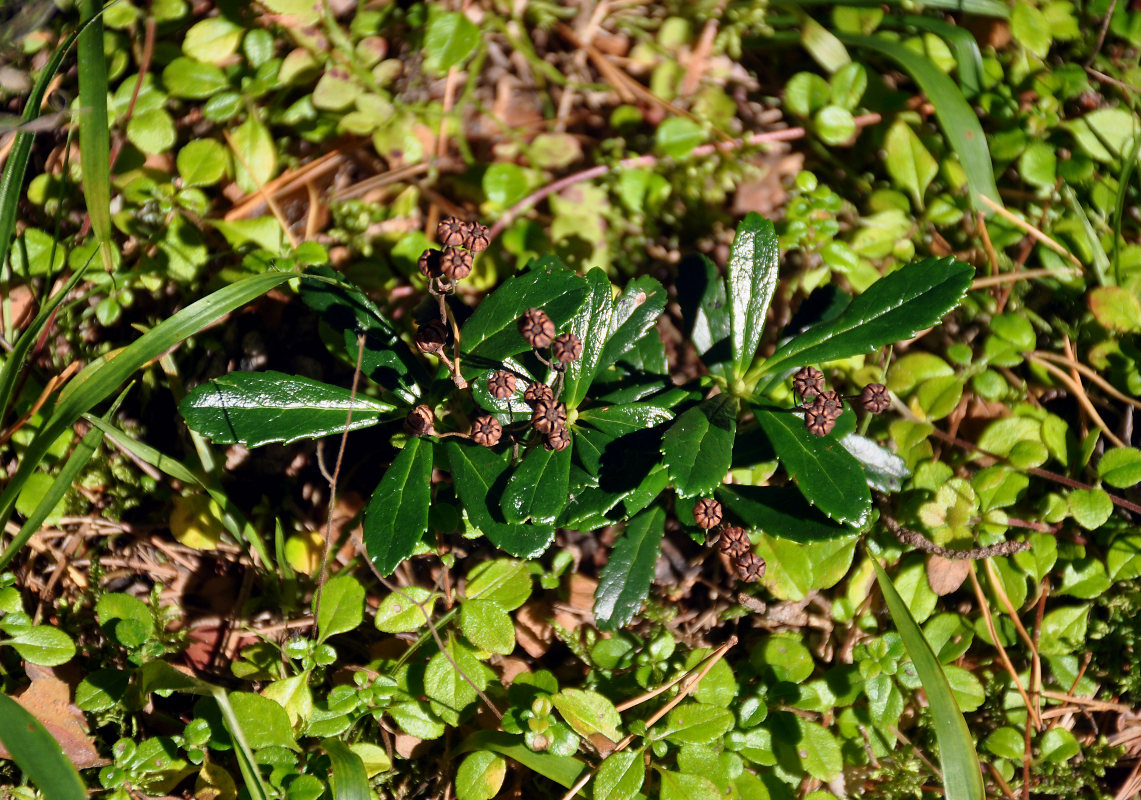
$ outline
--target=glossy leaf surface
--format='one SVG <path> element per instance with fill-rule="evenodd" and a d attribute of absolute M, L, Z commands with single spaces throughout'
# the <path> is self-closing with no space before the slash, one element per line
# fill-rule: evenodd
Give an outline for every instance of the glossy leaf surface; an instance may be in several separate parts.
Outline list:
<path fill-rule="evenodd" d="M 627 625 L 639 610 L 649 591 L 664 532 L 665 512 L 661 507 L 655 507 L 637 516 L 628 523 L 625 530 L 615 542 L 606 565 L 602 569 L 595 597 L 594 614 L 598 627 L 603 630 L 613 630 Z"/>
<path fill-rule="evenodd" d="M 396 415 L 394 406 L 363 396 L 358 392 L 354 399 L 350 390 L 305 378 L 272 371 L 260 372 L 234 372 L 197 387 L 184 398 L 179 408 L 188 425 L 196 432 L 220 444 L 242 444 L 248 447 L 256 447 L 275 442 L 287 443 L 344 432 L 348 420 L 350 430 L 364 429 Z"/>
<path fill-rule="evenodd" d="M 727 286 L 730 318 L 733 370 L 735 375 L 742 375 L 752 362 L 762 334 L 768 309 L 776 286 L 779 263 L 777 237 L 772 222 L 751 211 L 738 226 L 728 262 Z"/>
<path fill-rule="evenodd" d="M 727 394 L 720 394 L 683 413 L 664 435 L 662 443 L 663 458 L 678 494 L 683 497 L 690 497 L 710 492 L 722 483 L 731 464 L 738 404 L 736 398 Z"/>
<path fill-rule="evenodd" d="M 684 259 L 680 265 L 677 280 L 678 300 L 682 311 L 684 328 L 703 362 L 713 375 L 728 377 L 732 355 L 730 344 L 731 323 L 725 284 L 713 262 L 702 254 Z"/>
<path fill-rule="evenodd" d="M 800 415 L 755 407 L 756 419 L 769 438 L 784 467 L 804 497 L 818 509 L 832 519 L 850 526 L 859 527 L 867 521 L 871 508 L 871 498 L 862 468 L 857 460 L 840 445 L 833 433 L 820 438 L 806 431 Z"/>
<path fill-rule="evenodd" d="M 408 403 L 415 401 L 420 392 L 417 383 L 427 379 L 427 372 L 422 362 L 401 339 L 397 330 L 373 302 L 358 288 L 337 282 L 306 280 L 301 283 L 300 296 L 306 304 L 321 315 L 323 321 L 343 336 L 346 359 L 355 366 L 359 347 L 358 336 L 364 337 L 361 359 L 362 371 L 380 386 L 396 392 Z M 309 273 L 336 281 L 340 280 L 339 274 L 327 267 L 314 267 Z"/>
<path fill-rule="evenodd" d="M 769 534 L 799 542 L 821 541 L 851 535 L 850 529 L 836 524 L 809 503 L 796 488 L 783 486 L 758 486 L 737 485 L 720 487 L 715 494 L 729 513 L 748 526 L 762 530 Z"/>
<path fill-rule="evenodd" d="M 603 270 L 595 268 L 587 272 L 586 279 L 589 285 L 589 292 L 586 301 L 566 328 L 582 341 L 583 351 L 580 358 L 569 364 L 566 371 L 564 398 L 568 411 L 575 409 L 585 396 L 599 366 L 603 351 L 610 336 L 615 307 L 611 283 Z"/>
<path fill-rule="evenodd" d="M 840 315 L 831 321 L 810 328 L 782 346 L 757 368 L 756 375 L 772 373 L 780 369 L 814 364 L 871 353 L 879 347 L 905 339 L 939 322 L 945 314 L 956 306 L 969 288 L 975 270 L 969 265 L 948 257 L 925 259 L 908 265 L 880 279 L 852 301 Z"/>
<path fill-rule="evenodd" d="M 554 529 L 551 525 L 535 523 L 524 525 L 507 523 L 500 509 L 498 499 L 502 494 L 509 465 L 506 455 L 497 454 L 486 448 L 471 444 L 449 441 L 445 446 L 448 461 L 456 491 L 465 508 L 470 521 L 495 545 L 509 554 L 521 558 L 533 558 L 544 552 L 554 539 Z"/>
<path fill-rule="evenodd" d="M 546 256 L 535 261 L 527 272 L 510 278 L 484 299 L 462 328 L 462 345 L 465 356 L 464 373 L 468 378 L 480 370 L 494 367 L 505 358 L 530 349 L 517 328 L 517 321 L 528 308 L 536 307 L 545 310 L 560 332 L 580 308 L 589 290 L 585 280 L 569 269 L 553 256 Z"/>
<path fill-rule="evenodd" d="M 544 523 L 554 522 L 567 503 L 572 447 L 559 451 L 549 450 L 540 444 L 529 451 L 509 480 L 502 496 L 501 506 L 505 519 L 509 522 L 519 524 L 531 520 Z"/>
<path fill-rule="evenodd" d="M 459 749 L 460 754 L 482 749 L 492 751 L 508 757 L 529 769 L 566 788 L 570 788 L 588 768 L 586 764 L 571 756 L 559 756 L 546 752 L 536 752 L 525 746 L 519 737 L 498 731 L 480 730 L 465 738 Z"/>
<path fill-rule="evenodd" d="M 428 528 L 428 513 L 431 496 L 431 479 L 433 463 L 433 448 L 431 442 L 422 438 L 411 438 L 385 473 L 367 508 L 363 526 L 363 538 L 368 556 L 382 575 L 388 575 L 406 558 L 410 556 Z"/>

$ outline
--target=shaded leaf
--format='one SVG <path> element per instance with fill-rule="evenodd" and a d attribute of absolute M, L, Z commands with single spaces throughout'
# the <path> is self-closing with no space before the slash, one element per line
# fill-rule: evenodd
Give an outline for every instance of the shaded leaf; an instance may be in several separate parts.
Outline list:
<path fill-rule="evenodd" d="M 543 523 L 554 522 L 567 503 L 569 488 L 569 478 L 572 449 L 568 447 L 561 451 L 549 450 L 544 446 L 535 446 L 525 456 L 508 481 L 500 503 L 505 518 L 508 522 L 519 524 L 531 520 Z"/>
<path fill-rule="evenodd" d="M 614 544 L 607 563 L 601 571 L 595 596 L 594 615 L 599 628 L 605 630 L 620 628 L 628 624 L 639 610 L 648 593 L 664 532 L 665 512 L 661 507 L 654 507 L 631 520 Z"/>
<path fill-rule="evenodd" d="M 760 529 L 769 534 L 800 542 L 827 540 L 850 535 L 851 529 L 835 524 L 806 500 L 801 492 L 791 487 L 734 485 L 718 487 L 716 495 L 728 511 L 747 526 Z"/>
<path fill-rule="evenodd" d="M 867 521 L 871 508 L 871 498 L 861 464 L 836 441 L 835 432 L 821 438 L 808 432 L 799 416 L 757 406 L 754 411 L 758 422 L 768 437 L 787 472 L 805 498 L 830 518 L 853 527 L 860 527 Z"/>
<path fill-rule="evenodd" d="M 428 514 L 431 495 L 431 480 L 433 461 L 433 446 L 428 440 L 416 437 L 409 440 L 382 478 L 367 508 L 363 525 L 363 540 L 370 559 L 382 575 L 388 575 L 406 558 L 411 555 L 428 528 Z"/>
<path fill-rule="evenodd" d="M 506 456 L 497 454 L 487 448 L 451 440 L 445 446 L 449 465 L 456 490 L 472 523 L 496 546 L 514 556 L 521 558 L 533 558 L 545 551 L 554 538 L 554 529 L 551 525 L 534 523 L 526 525 L 508 524 L 503 516 L 497 499 L 501 496 L 504 476 L 509 467 Z"/>
<path fill-rule="evenodd" d="M 732 450 L 736 432 L 737 399 L 730 394 L 719 394 L 684 412 L 663 436 L 662 445 L 663 459 L 676 490 L 681 497 L 690 497 L 710 492 L 722 483 L 731 464 Z"/>
<path fill-rule="evenodd" d="M 813 364 L 870 353 L 879 347 L 905 339 L 939 322 L 945 314 L 956 306 L 969 288 L 975 270 L 969 265 L 947 257 L 925 259 L 908 265 L 878 280 L 851 302 L 837 318 L 810 328 L 786 343 L 761 365 L 757 375 L 772 373 L 781 368 Z"/>

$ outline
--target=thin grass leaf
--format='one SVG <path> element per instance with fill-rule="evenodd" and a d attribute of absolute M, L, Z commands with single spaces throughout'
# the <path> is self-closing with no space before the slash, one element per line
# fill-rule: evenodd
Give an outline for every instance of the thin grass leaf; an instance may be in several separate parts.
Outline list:
<path fill-rule="evenodd" d="M 56 310 L 79 282 L 86 269 L 86 264 L 83 269 L 77 270 L 69 280 L 67 284 L 61 288 L 45 303 L 32 321 L 18 337 L 0 372 L 0 420 L 5 418 L 14 388 L 29 351 Z"/>
<path fill-rule="evenodd" d="M 15 226 L 17 210 L 21 197 L 23 182 L 35 134 L 34 130 L 23 128 L 17 131 L 13 145 L 0 178 L 0 268 L 6 263 Z M 90 19 L 59 46 L 48 63 L 40 73 L 26 101 L 21 119 L 25 123 L 31 122 L 40 116 L 42 103 L 48 87 L 55 76 L 66 54 L 82 32 L 92 23 Z"/>
<path fill-rule="evenodd" d="M 45 494 L 19 531 L 0 556 L 0 564 L 7 564 L 11 559 L 27 542 L 63 498 L 97 449 L 103 438 L 103 431 L 94 426 L 75 448 Z M 125 390 L 116 400 L 101 421 L 105 423 L 117 410 L 125 396 Z"/>
<path fill-rule="evenodd" d="M 333 800 L 368 800 L 375 796 L 370 788 L 366 771 L 362 759 L 340 740 L 327 738 L 320 744 L 329 755 L 331 766 L 330 782 Z"/>
<path fill-rule="evenodd" d="M 36 718 L 10 697 L 0 694 L 0 739 L 22 772 L 41 793 L 46 800 L 86 800 L 87 794 L 84 785 L 76 769 L 63 753 L 61 747 Z"/>
<path fill-rule="evenodd" d="M 994 179 L 993 167 L 985 135 L 975 113 L 956 84 L 933 65 L 928 59 L 899 43 L 882 37 L 842 34 L 838 37 L 847 45 L 876 51 L 894 61 L 909 73 L 934 106 L 936 115 L 949 145 L 956 154 L 966 174 L 973 207 L 988 216 L 995 212 L 979 200 L 980 195 L 988 197 L 998 205 L 1002 205 Z"/>
<path fill-rule="evenodd" d="M 222 511 L 221 523 L 237 542 L 245 541 L 249 543 L 263 563 L 267 565 L 277 564 L 284 565 L 284 561 L 280 559 L 276 561 L 269 559 L 266 545 L 255 527 L 251 525 L 241 512 L 231 501 L 227 495 L 207 480 L 203 479 L 183 463 L 165 455 L 160 451 L 131 437 L 108 421 L 109 415 L 101 419 L 85 413 L 83 418 L 104 434 L 118 447 L 130 455 L 160 470 L 176 480 L 202 488 L 219 506 Z M 1 555 L 0 563 L 5 563 Z"/>
<path fill-rule="evenodd" d="M 971 734 L 955 699 L 949 683 L 933 651 L 903 600 L 874 556 L 872 561 L 880 588 L 897 629 L 912 661 L 927 696 L 935 726 L 946 799 L 951 800 L 986 800 L 980 767 Z"/>
<path fill-rule="evenodd" d="M 945 10 L 1003 19 L 1008 19 L 1011 14 L 1010 8 L 999 0 L 926 0 L 922 5 L 927 8 Z M 823 5 L 832 6 L 836 4 L 834 0 L 781 0 L 774 5 L 785 6 L 790 5 L 808 7 Z M 878 7 L 885 4 L 879 0 L 845 0 L 844 5 L 856 7 Z M 904 6 L 903 0 L 888 0 L 887 6 Z"/>
<path fill-rule="evenodd" d="M 114 270 L 110 195 L 109 125 L 106 101 L 108 88 L 102 17 L 103 0 L 82 0 L 81 16 L 86 24 L 79 36 L 77 45 L 79 102 L 82 110 L 79 117 L 79 132 L 83 190 L 93 232 L 99 242 L 104 267 L 109 272 Z"/>
<path fill-rule="evenodd" d="M 981 52 L 977 41 L 971 33 L 966 29 L 937 18 L 915 15 L 906 15 L 900 18 L 885 16 L 884 23 L 895 27 L 895 23 L 934 33 L 944 39 L 953 51 L 960 83 L 966 96 L 973 97 L 981 91 L 983 70 Z"/>
<path fill-rule="evenodd" d="M 16 472 L 0 496 L 0 528 L 7 524 L 20 491 L 56 439 L 86 412 L 114 392 L 138 369 L 221 317 L 290 279 L 297 276 L 292 273 L 266 273 L 241 280 L 223 288 L 181 310 L 120 351 L 86 367 L 63 389 L 57 406 L 30 443 Z"/>

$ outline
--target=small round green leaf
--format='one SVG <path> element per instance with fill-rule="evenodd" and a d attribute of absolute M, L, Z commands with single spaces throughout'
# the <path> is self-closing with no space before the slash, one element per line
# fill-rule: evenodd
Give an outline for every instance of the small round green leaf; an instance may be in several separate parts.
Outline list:
<path fill-rule="evenodd" d="M 699 124 L 687 118 L 679 117 L 672 117 L 663 121 L 658 127 L 655 133 L 655 149 L 663 156 L 678 158 L 686 156 L 706 138 L 704 132 Z"/>
<path fill-rule="evenodd" d="M 477 751 L 467 756 L 461 764 L 456 774 L 455 785 L 457 800 L 491 800 L 499 791 L 504 781 L 506 773 L 506 761 L 500 756 L 489 751 Z"/>
<path fill-rule="evenodd" d="M 1071 491 L 1067 499 L 1070 511 L 1076 522 L 1087 530 L 1093 530 L 1101 526 L 1107 521 L 1113 510 L 1113 503 L 1109 496 L 1103 489 L 1080 489 Z"/>
<path fill-rule="evenodd" d="M 1127 488 L 1141 482 L 1141 450 L 1130 447 L 1120 447 L 1109 450 L 1102 456 L 1097 465 L 1099 477 L 1106 483 L 1116 488 Z"/>
<path fill-rule="evenodd" d="M 176 166 L 185 186 L 210 186 L 224 178 L 230 166 L 230 155 L 224 146 L 215 139 L 204 138 L 191 141 L 179 151 L 176 161 Z"/>

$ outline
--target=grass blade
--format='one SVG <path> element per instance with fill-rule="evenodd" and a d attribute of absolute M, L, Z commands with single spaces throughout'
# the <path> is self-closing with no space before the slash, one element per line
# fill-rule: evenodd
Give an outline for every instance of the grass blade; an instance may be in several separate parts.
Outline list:
<path fill-rule="evenodd" d="M 40 791 L 46 800 L 86 800 L 87 794 L 84 785 L 76 769 L 64 755 L 60 746 L 35 717 L 9 696 L 0 694 L 0 739 L 22 772 Z"/>
<path fill-rule="evenodd" d="M 916 15 L 907 15 L 897 19 L 902 26 L 909 26 L 936 34 L 945 40 L 952 50 L 956 59 L 958 76 L 966 97 L 975 97 L 982 89 L 982 69 L 983 71 L 981 52 L 977 42 L 968 30 L 940 19 Z M 891 24 L 897 21 L 895 17 L 885 17 L 885 23 Z"/>
<path fill-rule="evenodd" d="M 77 51 L 78 61 L 78 86 L 81 111 L 79 117 L 79 132 L 83 189 L 93 232 L 99 242 L 104 267 L 110 273 L 114 268 L 112 249 L 112 227 L 110 211 L 110 169 L 108 113 L 106 101 L 108 90 L 101 0 L 82 0 L 82 20 L 87 23 L 78 37 Z"/>
<path fill-rule="evenodd" d="M 100 418 L 84 413 L 83 418 L 104 434 L 118 447 L 132 456 L 158 469 L 184 484 L 200 486 L 222 509 L 222 524 L 237 542 L 247 541 L 266 566 L 284 562 L 271 560 L 262 537 L 224 493 L 198 475 L 184 464 L 152 447 L 131 437 L 118 428 L 110 424 L 107 416 Z M 0 564 L 4 559 L 0 555 Z"/>
<path fill-rule="evenodd" d="M 87 366 L 66 386 L 54 411 L 30 443 L 16 472 L 0 496 L 0 528 L 6 524 L 13 510 L 17 496 L 31 474 L 35 471 L 54 441 L 82 415 L 114 392 L 138 369 L 221 317 L 297 275 L 293 273 L 266 273 L 237 281 L 186 307 L 145 334 L 128 346 L 108 357 Z"/>
<path fill-rule="evenodd" d="M 340 740 L 326 737 L 321 744 L 329 756 L 332 768 L 330 778 L 333 800 L 368 800 L 374 795 L 370 788 L 366 771 L 362 759 Z"/>
<path fill-rule="evenodd" d="M 27 542 L 63 498 L 67 491 L 78 478 L 80 473 L 97 449 L 103 438 L 103 431 L 94 426 L 75 448 L 47 491 L 16 535 L 0 555 L 0 563 L 7 564 L 11 559 Z M 103 418 L 104 423 L 116 412 L 127 392 L 123 392 Z"/>
<path fill-rule="evenodd" d="M 838 38 L 847 45 L 875 51 L 891 59 L 909 73 L 934 106 L 937 119 L 951 148 L 957 155 L 966 174 L 973 207 L 988 216 L 994 211 L 978 200 L 980 195 L 986 196 L 998 205 L 1002 205 L 994 179 L 993 168 L 985 135 L 975 113 L 956 84 L 933 65 L 928 59 L 897 42 L 880 37 L 842 34 Z"/>
<path fill-rule="evenodd" d="M 948 681 L 934 653 L 901 597 L 875 557 L 872 561 L 880 588 L 897 629 L 914 664 L 930 705 L 939 747 L 946 800 L 986 800 L 980 767 L 970 732 L 955 699 Z"/>
<path fill-rule="evenodd" d="M 15 225 L 17 211 L 35 132 L 27 128 L 21 128 L 17 132 L 0 180 L 0 267 L 6 263 Z M 89 20 L 59 46 L 46 66 L 40 73 L 26 101 L 21 122 L 28 123 L 39 117 L 46 90 L 58 71 L 64 57 L 76 40 L 93 20 Z"/>

